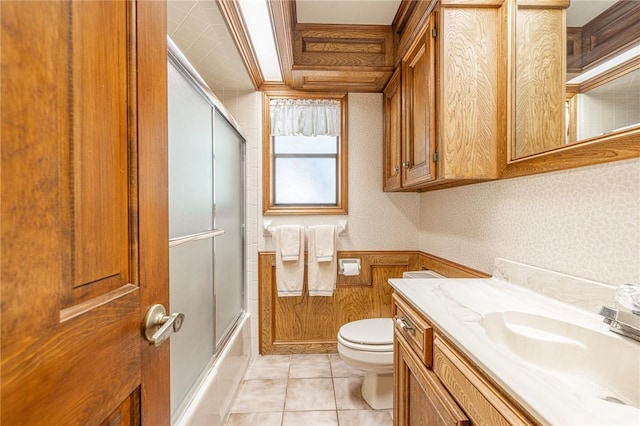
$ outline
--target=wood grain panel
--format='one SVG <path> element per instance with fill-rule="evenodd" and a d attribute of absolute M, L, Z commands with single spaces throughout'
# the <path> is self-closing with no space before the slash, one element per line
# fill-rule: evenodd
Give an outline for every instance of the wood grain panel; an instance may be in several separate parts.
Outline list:
<path fill-rule="evenodd" d="M 400 66 L 389 81 L 383 92 L 383 115 L 384 121 L 383 152 L 383 191 L 393 191 L 401 189 L 401 173 L 402 121 L 401 71 L 401 70 Z"/>
<path fill-rule="evenodd" d="M 384 54 L 385 50 L 385 39 L 364 39 L 342 38 L 330 38 L 308 37 L 302 37 L 302 53 L 321 52 L 349 53 L 354 54 Z"/>
<path fill-rule="evenodd" d="M 123 2 L 75 2 L 72 8 L 72 29 L 73 69 L 83 71 L 73 73 L 72 86 L 72 133 L 69 142 L 72 193 L 71 198 L 73 219 L 71 233 L 72 245 L 73 286 L 77 287 L 116 275 L 122 275 L 114 285 L 122 285 L 128 278 L 128 188 L 128 171 L 127 160 L 128 148 L 127 127 L 128 83 L 127 4 Z M 104 52 L 100 56 L 94 52 Z"/>
<path fill-rule="evenodd" d="M 294 31 L 293 50 L 294 66 L 353 66 L 376 67 L 392 67 L 394 58 L 393 36 L 391 26 L 358 25 L 360 26 L 341 25 L 296 24 Z"/>
<path fill-rule="evenodd" d="M 398 11 L 403 16 L 397 16 L 398 21 L 394 20 L 394 29 L 396 36 L 396 51 L 397 53 L 395 66 L 397 67 L 408 52 L 415 40 L 419 37 L 422 30 L 429 20 L 431 14 L 437 2 L 432 0 L 430 1 L 406 2 L 414 4 L 406 7 L 400 7 Z M 401 5 L 405 3 L 404 0 Z"/>
<path fill-rule="evenodd" d="M 396 294 L 392 297 L 393 303 L 393 313 L 392 318 L 401 320 L 409 324 L 414 328 L 409 332 L 407 331 L 396 322 L 395 327 L 396 334 L 403 337 L 424 366 L 431 367 L 433 363 L 433 329 L 429 323 L 407 303 Z"/>
<path fill-rule="evenodd" d="M 561 147 L 549 152 L 510 162 L 502 174 L 501 178 L 508 178 L 574 168 L 640 157 L 640 145 L 638 141 L 640 137 L 640 130 L 636 129 L 615 134 L 584 141 L 578 144 Z"/>
<path fill-rule="evenodd" d="M 421 270 L 432 270 L 446 277 L 453 278 L 486 278 L 491 277 L 491 274 L 486 273 L 465 266 L 437 256 L 422 252 L 420 254 Z"/>
<path fill-rule="evenodd" d="M 469 419 L 443 387 L 433 371 L 425 367 L 401 336 L 396 336 L 394 348 L 394 379 L 396 386 L 393 421 L 395 426 L 461 425 L 469 425 Z"/>
<path fill-rule="evenodd" d="M 59 321 L 59 307 L 48 302 L 61 299 L 62 287 L 57 284 L 59 277 L 65 276 L 67 285 L 70 277 L 68 265 L 70 246 L 61 244 L 63 233 L 59 223 L 64 223 L 65 216 L 60 204 L 65 187 L 59 184 L 64 174 L 58 160 L 63 142 L 69 139 L 69 125 L 64 119 L 70 107 L 67 93 L 69 58 L 65 53 L 69 32 L 64 25 L 56 23 L 68 21 L 68 10 L 62 3 L 42 1 L 40 10 L 29 9 L 29 2 L 0 2 L 2 23 L 1 62 L 1 151 L 2 160 L 1 175 L 1 245 L 2 343 L 6 342 L 6 336 L 25 336 L 38 332 Z M 38 280 L 38 276 L 48 276 L 56 285 L 48 285 Z M 30 25 L 19 25 L 24 16 L 30 16 Z M 51 140 L 53 134 L 61 143 L 42 143 Z M 25 320 L 29 318 L 39 318 L 38 322 Z M 7 297 L 15 292 L 18 297 Z M 38 261 L 27 263 L 30 258 Z"/>
<path fill-rule="evenodd" d="M 581 36 L 581 67 L 585 68 L 600 62 L 637 43 L 640 39 L 640 2 L 633 0 L 625 0 L 617 2 L 600 15 L 582 27 Z"/>
<path fill-rule="evenodd" d="M 518 159 L 550 150 L 562 146 L 565 140 L 564 134 L 565 68 L 565 9 L 554 9 L 518 8 L 516 18 L 515 97 L 515 131 L 511 159 Z"/>
<path fill-rule="evenodd" d="M 465 407 L 465 411 L 474 424 L 499 425 L 529 425 L 536 424 L 522 414 L 520 410 L 513 406 L 500 394 L 498 390 L 474 371 L 476 368 L 471 366 L 468 362 L 446 343 L 437 336 L 434 342 L 434 361 L 433 370 L 450 393 L 461 406 Z"/>
<path fill-rule="evenodd" d="M 498 147 L 503 140 L 499 131 L 503 128 L 499 124 L 501 111 L 499 83 L 500 31 L 500 8 L 443 8 L 441 12 L 441 36 L 439 41 L 440 55 L 439 67 L 441 84 L 439 102 L 441 110 L 440 134 L 439 138 L 444 154 L 442 160 L 443 176 L 450 178 L 470 179 L 477 178 L 497 178 L 499 173 Z"/>
<path fill-rule="evenodd" d="M 11 409 L 3 409 L 2 422 L 8 424 L 40 424 L 44 418 L 48 424 L 67 424 L 71 418 L 82 424 L 91 424 L 93 419 L 105 419 L 114 409 L 113 402 L 124 401 L 140 384 L 140 333 L 139 292 L 135 286 L 131 291 L 109 303 L 98 307 L 85 314 L 57 324 L 46 331 L 35 335 L 28 344 L 21 340 L 3 338 L 2 355 L 2 405 Z M 102 389 L 95 388 L 96 381 L 89 378 L 109 377 L 101 382 Z M 97 348 L 97 351 L 86 351 L 87 347 Z"/>
<path fill-rule="evenodd" d="M 101 423 L 101 426 L 129 425 L 134 426 L 138 426 L 141 424 L 139 415 L 140 409 L 140 393 L 138 388 L 124 400 L 122 404 Z"/>
<path fill-rule="evenodd" d="M 154 414 L 145 418 L 148 424 L 168 424 L 170 420 L 168 355 L 160 364 L 153 362 L 158 352 L 168 353 L 169 345 L 151 352 L 143 364 L 141 353 L 150 346 L 141 335 L 141 323 L 148 296 L 161 303 L 168 300 L 168 260 L 166 208 L 157 198 L 151 205 L 137 200 L 159 194 L 166 200 L 166 156 L 160 164 L 144 155 L 151 135 L 155 159 L 166 150 L 166 67 L 166 16 L 162 2 L 1 2 L 2 59 L 2 169 L 2 278 L 1 394 L 2 424 L 99 424 L 104 421 L 140 424 L 141 404 L 137 403 L 143 370 L 156 379 L 145 384 L 161 397 L 146 400 Z M 151 110 L 153 118 L 137 113 Z M 144 190 L 138 191 L 137 182 L 142 181 Z M 137 256 L 144 246 L 144 258 Z"/>
<path fill-rule="evenodd" d="M 168 191 L 168 107 L 166 2 L 144 1 L 136 4 L 137 29 L 135 49 L 136 53 L 136 94 L 137 98 L 136 123 L 137 149 L 138 161 L 134 162 L 137 180 L 136 207 L 134 217 L 138 217 L 139 279 L 141 290 L 141 318 L 152 304 L 160 303 L 169 309 L 169 266 Z M 170 345 L 165 343 L 158 348 L 139 338 L 142 349 L 141 411 L 142 415 L 141 423 L 147 425 L 161 425 L 170 423 L 171 415 L 170 386 Z"/>
<path fill-rule="evenodd" d="M 343 69 L 316 67 L 300 67 L 296 66 L 292 73 L 292 87 L 299 90 L 314 91 L 324 91 L 328 90 L 342 92 L 381 92 L 392 73 L 392 69 L 388 67 L 378 70 L 371 68 L 357 69 L 357 67 L 343 67 Z"/>
<path fill-rule="evenodd" d="M 386 280 L 401 277 L 403 272 L 419 268 L 419 255 L 414 252 L 338 252 L 338 258 L 361 258 L 362 272 L 359 276 L 346 276 L 338 275 L 336 288 L 332 297 L 312 297 L 308 296 L 305 274 L 303 295 L 298 297 L 277 297 L 275 278 L 275 257 L 273 253 L 259 253 L 259 262 L 260 348 L 261 354 L 291 353 L 323 353 L 336 352 L 336 336 L 339 329 L 343 324 L 360 319 L 378 317 L 391 317 L 391 299 L 392 289 Z"/>
<path fill-rule="evenodd" d="M 387 282 L 389 278 L 400 278 L 405 271 L 414 270 L 431 269 L 445 276 L 456 277 L 487 277 L 488 275 L 444 259 L 424 253 L 410 252 L 340 251 L 337 258 L 357 258 L 361 260 L 362 272 L 357 276 L 337 276 L 337 287 L 332 297 L 308 297 L 305 273 L 304 294 L 298 297 L 277 297 L 276 287 L 275 256 L 273 252 L 259 252 L 258 257 L 259 328 L 260 353 L 264 354 L 309 353 L 327 353 L 336 352 L 336 336 L 339 329 L 343 324 L 359 319 L 377 317 L 392 317 L 392 288 Z"/>
<path fill-rule="evenodd" d="M 403 162 L 402 183 L 403 187 L 415 186 L 436 179 L 436 169 L 433 154 L 436 149 L 435 69 L 435 39 L 432 32 L 435 24 L 433 16 L 427 21 L 421 33 L 412 46 L 402 61 L 402 86 L 403 110 L 402 114 L 403 128 Z"/>

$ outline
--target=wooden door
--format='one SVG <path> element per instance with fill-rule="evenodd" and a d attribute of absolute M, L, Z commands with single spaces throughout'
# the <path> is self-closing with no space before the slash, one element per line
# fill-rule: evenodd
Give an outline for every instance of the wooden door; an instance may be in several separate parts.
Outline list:
<path fill-rule="evenodd" d="M 402 62 L 403 111 L 402 115 L 404 132 L 402 183 L 403 187 L 413 186 L 436 179 L 436 171 L 434 157 L 436 146 L 435 76 L 435 56 L 434 17 L 433 13 L 426 22 L 423 30 L 407 53 Z"/>
<path fill-rule="evenodd" d="M 402 108 L 401 85 L 401 79 L 400 68 L 393 75 L 384 90 L 383 95 L 384 138 L 383 168 L 383 189 L 386 191 L 393 191 L 401 188 L 401 166 L 402 158 L 401 154 L 402 142 Z"/>
<path fill-rule="evenodd" d="M 168 304 L 166 33 L 166 15 L 164 2 L 103 1 L 53 2 L 2 1 L 1 94 L 1 388 L 2 424 L 166 424 L 170 423 L 168 343 L 155 348 L 143 339 L 142 324 L 147 308 L 154 303 Z"/>

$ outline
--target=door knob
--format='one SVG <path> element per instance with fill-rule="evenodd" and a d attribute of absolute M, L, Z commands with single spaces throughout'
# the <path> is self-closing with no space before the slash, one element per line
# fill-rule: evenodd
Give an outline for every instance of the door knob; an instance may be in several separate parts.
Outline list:
<path fill-rule="evenodd" d="M 156 346 L 158 346 L 175 332 L 177 332 L 181 329 L 184 319 L 184 314 L 180 313 L 173 313 L 169 315 L 166 315 L 166 309 L 160 304 L 155 304 L 148 311 L 145 318 L 145 338 Z"/>

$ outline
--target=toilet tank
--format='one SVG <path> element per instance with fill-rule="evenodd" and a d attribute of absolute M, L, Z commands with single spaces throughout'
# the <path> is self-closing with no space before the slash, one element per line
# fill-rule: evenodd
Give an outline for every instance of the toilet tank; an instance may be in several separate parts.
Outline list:
<path fill-rule="evenodd" d="M 447 278 L 435 272 L 430 270 L 424 270 L 422 271 L 407 271 L 403 273 L 403 278 Z"/>

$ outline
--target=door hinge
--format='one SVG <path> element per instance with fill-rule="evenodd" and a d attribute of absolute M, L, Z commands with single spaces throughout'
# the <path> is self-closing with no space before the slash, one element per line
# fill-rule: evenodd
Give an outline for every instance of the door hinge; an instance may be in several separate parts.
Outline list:
<path fill-rule="evenodd" d="M 437 151 L 433 153 L 433 162 L 438 162 L 438 153 Z"/>
<path fill-rule="evenodd" d="M 437 37 L 437 29 L 435 26 L 432 30 L 432 37 L 435 38 Z"/>

